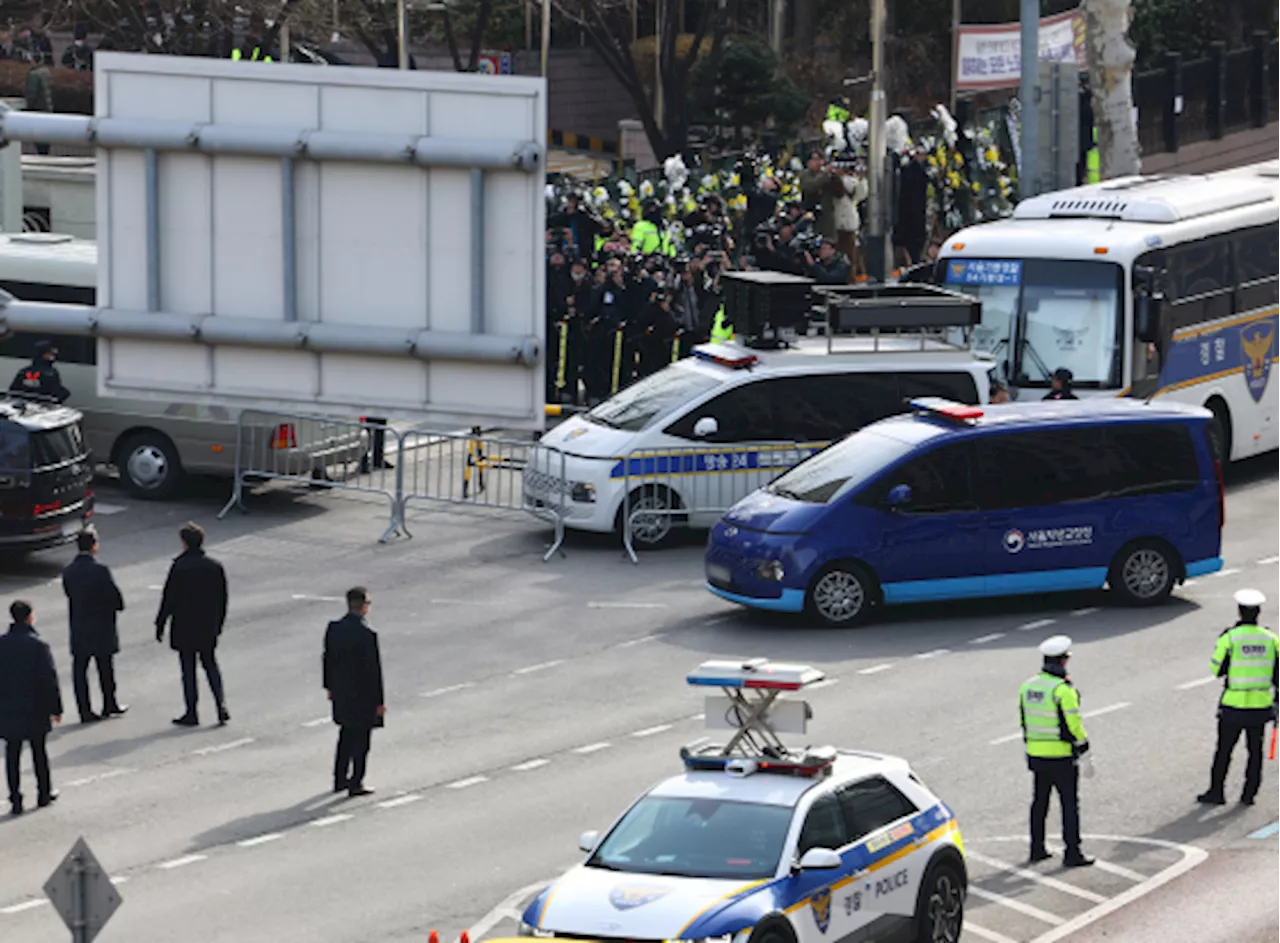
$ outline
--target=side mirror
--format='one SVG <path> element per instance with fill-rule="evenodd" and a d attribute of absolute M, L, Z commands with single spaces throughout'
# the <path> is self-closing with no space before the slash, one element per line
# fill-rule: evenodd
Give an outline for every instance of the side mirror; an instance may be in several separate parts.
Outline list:
<path fill-rule="evenodd" d="M 1135 334 L 1137 339 L 1145 343 L 1160 343 L 1163 337 L 1164 295 L 1159 292 L 1141 294 L 1136 298 L 1135 317 Z"/>
<path fill-rule="evenodd" d="M 832 850 L 818 847 L 810 849 L 801 858 L 797 866 L 801 871 L 812 870 L 833 870 L 842 867 L 842 860 L 839 854 Z"/>
<path fill-rule="evenodd" d="M 912 496 L 912 490 L 910 486 L 905 484 L 899 484 L 890 489 L 886 498 L 886 503 L 893 508 L 897 508 L 910 503 Z"/>
<path fill-rule="evenodd" d="M 581 834 L 578 841 L 578 845 L 581 851 L 591 853 L 595 850 L 599 842 L 600 832 L 593 830 Z"/>
<path fill-rule="evenodd" d="M 698 438 L 706 438 L 717 434 L 719 430 L 718 421 L 713 417 L 705 416 L 698 419 L 695 423 L 693 429 L 694 436 Z"/>

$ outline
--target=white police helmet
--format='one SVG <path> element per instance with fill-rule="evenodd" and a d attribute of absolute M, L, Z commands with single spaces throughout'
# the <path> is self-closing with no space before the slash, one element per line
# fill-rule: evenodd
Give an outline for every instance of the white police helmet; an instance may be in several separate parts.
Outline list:
<path fill-rule="evenodd" d="M 1069 655 L 1072 644 L 1071 638 L 1065 635 L 1058 635 L 1045 640 L 1040 646 L 1040 652 L 1046 657 L 1058 658 Z"/>
<path fill-rule="evenodd" d="M 1266 601 L 1264 594 L 1258 590 L 1245 588 L 1238 591 L 1234 594 L 1234 600 L 1238 606 L 1245 608 L 1261 608 Z"/>

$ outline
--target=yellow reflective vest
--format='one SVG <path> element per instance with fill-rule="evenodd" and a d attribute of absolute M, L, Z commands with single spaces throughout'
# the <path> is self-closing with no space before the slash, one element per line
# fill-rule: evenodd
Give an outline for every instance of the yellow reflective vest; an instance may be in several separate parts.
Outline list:
<path fill-rule="evenodd" d="M 1100 164 L 1100 153 L 1097 144 L 1097 130 L 1096 127 L 1092 129 L 1092 145 L 1086 153 L 1086 183 L 1097 183 L 1101 181 Z"/>
<path fill-rule="evenodd" d="M 1087 735 L 1079 715 L 1079 694 L 1070 682 L 1045 670 L 1022 685 L 1019 695 L 1019 709 L 1027 756 L 1041 758 L 1069 758 L 1073 756 L 1073 745 L 1086 742 Z"/>
<path fill-rule="evenodd" d="M 252 61 L 263 61 L 269 63 L 273 61 L 272 56 L 263 54 L 261 47 L 255 46 L 249 58 Z M 232 52 L 230 58 L 234 61 L 239 61 L 244 58 L 241 49 L 237 47 Z"/>
<path fill-rule="evenodd" d="M 735 332 L 733 326 L 726 322 L 723 303 L 717 310 L 710 333 L 710 342 L 715 343 L 725 343 L 735 341 Z"/>
<path fill-rule="evenodd" d="M 1248 624 L 1239 624 L 1219 635 L 1211 663 L 1215 675 L 1225 675 L 1226 682 L 1220 703 L 1224 708 L 1269 710 L 1274 704 L 1273 682 L 1276 676 L 1280 644 L 1275 634 L 1265 628 Z"/>

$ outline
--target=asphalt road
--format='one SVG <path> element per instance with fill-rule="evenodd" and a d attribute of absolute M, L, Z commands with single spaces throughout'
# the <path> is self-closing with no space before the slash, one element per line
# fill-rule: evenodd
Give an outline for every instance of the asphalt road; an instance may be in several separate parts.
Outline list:
<path fill-rule="evenodd" d="M 1232 592 L 1255 585 L 1277 602 L 1277 474 L 1274 454 L 1233 470 L 1222 574 L 1188 584 L 1168 605 L 1152 610 L 1112 609 L 1103 593 L 904 608 L 859 631 L 833 631 L 739 611 L 704 592 L 698 540 L 629 563 L 611 540 L 571 537 L 564 557 L 541 563 L 549 530 L 522 516 L 417 509 L 410 520 L 415 537 L 378 546 L 385 506 L 350 496 L 272 492 L 249 501 L 249 513 L 214 521 L 227 489 L 203 486 L 168 506 L 134 502 L 108 484 L 100 489 L 103 552 L 127 598 L 117 671 L 128 716 L 88 727 L 76 725 L 59 573 L 71 551 L 49 553 L 0 569 L 0 593 L 30 598 L 60 664 L 68 716 L 50 744 L 59 803 L 0 823 L 0 941 L 64 941 L 67 933 L 40 892 L 45 879 L 80 835 L 120 883 L 124 904 L 99 939 L 105 943 L 395 942 L 513 933 L 519 904 L 578 857 L 576 835 L 608 824 L 638 792 L 678 768 L 677 747 L 701 734 L 701 700 L 682 681 L 685 672 L 709 657 L 763 656 L 810 662 L 827 670 L 831 682 L 813 692 L 812 740 L 903 754 L 960 817 L 974 877 L 965 939 L 1021 943 L 1078 940 L 1244 941 L 1276 930 L 1277 842 L 1277 766 L 1268 762 L 1258 806 L 1203 809 L 1193 799 L 1207 784 L 1217 688 L 1206 676 L 1214 638 L 1233 619 Z M 1102 864 L 1089 872 L 1062 872 L 1055 861 L 1023 870 L 1029 779 L 1016 735 L 1015 691 L 1040 663 L 1036 644 L 1059 631 L 1076 639 L 1073 665 L 1099 774 L 1082 787 L 1086 845 Z M 154 609 L 181 522 L 191 517 L 208 527 L 211 552 L 226 564 L 234 597 L 220 654 L 233 722 L 215 729 L 206 688 L 201 728 L 181 731 L 168 722 L 182 710 L 177 658 L 153 637 Z M 389 715 L 371 753 L 372 797 L 349 801 L 329 794 L 334 734 L 320 682 L 320 645 L 325 622 L 342 614 L 341 594 L 354 582 L 370 586 L 387 679 Z M 1239 789 L 1241 753 L 1229 787 Z"/>

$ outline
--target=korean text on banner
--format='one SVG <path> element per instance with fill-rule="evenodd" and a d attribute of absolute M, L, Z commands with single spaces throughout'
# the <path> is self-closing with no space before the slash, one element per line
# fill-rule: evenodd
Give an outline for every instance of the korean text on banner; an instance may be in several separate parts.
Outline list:
<path fill-rule="evenodd" d="M 958 30 L 955 80 L 957 92 L 1017 87 L 1021 79 L 1020 23 L 961 26 Z M 1075 60 L 1080 71 L 1087 68 L 1085 45 L 1085 21 L 1080 11 L 1076 10 L 1041 19 L 1039 26 L 1039 58 L 1043 61 L 1065 62 Z"/>

